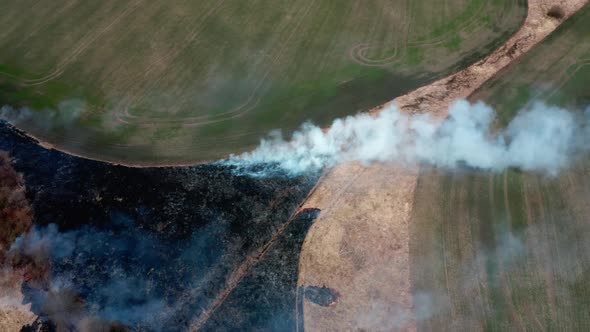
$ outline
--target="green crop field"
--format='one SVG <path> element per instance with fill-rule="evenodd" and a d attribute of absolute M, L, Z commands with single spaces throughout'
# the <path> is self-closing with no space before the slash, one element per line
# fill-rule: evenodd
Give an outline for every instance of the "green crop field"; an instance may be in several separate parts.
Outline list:
<path fill-rule="evenodd" d="M 498 107 L 502 122 L 506 123 L 519 109 L 526 108 L 531 102 L 540 101 L 562 106 L 574 110 L 578 110 L 590 104 L 590 56 L 590 41 L 588 37 L 590 33 L 590 8 L 587 6 L 565 23 L 545 41 L 533 49 L 529 54 L 506 70 L 502 76 L 485 84 L 472 98 L 484 100 L 490 104 Z"/>
<path fill-rule="evenodd" d="M 368 109 L 467 65 L 492 51 L 518 29 L 526 14 L 526 0 L 449 0 L 423 1 L 401 0 L 254 0 L 250 1 L 124 0 L 83 1 L 69 0 L 41 1 L 33 0 L 3 1 L 0 20 L 0 103 L 28 109 L 2 112 L 21 128 L 59 147 L 87 156 L 107 160 L 144 163 L 190 162 L 220 158 L 252 148 L 269 131 L 276 128 L 289 132 L 307 120 L 326 125 L 334 118 Z"/>
<path fill-rule="evenodd" d="M 590 281 L 590 204 L 590 164 L 588 160 L 579 160 L 568 170 L 555 177 L 511 170 L 501 174 L 470 172 L 452 174 L 434 170 L 424 170 L 419 178 L 415 199 L 416 204 L 413 216 L 411 245 L 413 286 L 416 301 L 425 306 L 420 325 L 421 330 L 471 331 L 484 330 L 494 331 L 517 330 L 540 331 L 583 331 L 589 329 Z M 563 106 L 574 112 L 582 112 L 590 103 L 589 93 L 590 73 L 590 7 L 586 7 L 522 60 L 510 66 L 501 76 L 485 85 L 473 99 L 483 99 L 495 106 L 500 115 L 498 126 L 504 125 L 522 108 L 535 101 L 542 101 Z"/>

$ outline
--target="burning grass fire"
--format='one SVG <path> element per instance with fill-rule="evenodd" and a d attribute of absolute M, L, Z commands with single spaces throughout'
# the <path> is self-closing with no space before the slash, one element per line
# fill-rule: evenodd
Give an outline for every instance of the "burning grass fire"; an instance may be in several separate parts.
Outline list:
<path fill-rule="evenodd" d="M 496 130 L 496 111 L 483 103 L 471 104 L 466 101 L 459 101 L 452 106 L 448 118 L 441 122 L 427 115 L 409 115 L 399 112 L 393 107 L 382 111 L 375 117 L 363 114 L 336 120 L 327 130 L 307 123 L 287 141 L 283 139 L 279 132 L 275 132 L 254 151 L 230 158 L 227 164 L 236 165 L 245 172 L 255 175 L 262 175 L 269 170 L 263 167 L 261 172 L 252 169 L 252 165 L 263 164 L 275 165 L 290 174 L 299 174 L 336 165 L 340 163 L 356 161 L 366 165 L 376 162 L 397 162 L 413 167 L 420 163 L 447 169 L 466 167 L 499 172 L 511 167 L 555 175 L 579 155 L 587 151 L 586 141 L 590 138 L 588 114 L 578 115 L 560 108 L 538 102 L 520 112 L 505 129 Z"/>

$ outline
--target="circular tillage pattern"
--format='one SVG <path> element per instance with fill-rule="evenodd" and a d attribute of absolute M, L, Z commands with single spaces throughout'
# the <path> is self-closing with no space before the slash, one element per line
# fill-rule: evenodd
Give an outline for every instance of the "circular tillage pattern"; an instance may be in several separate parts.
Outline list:
<path fill-rule="evenodd" d="M 142 0 L 128 1 L 106 20 L 88 20 L 94 24 L 65 50 L 48 74 L 31 78 L 0 69 L 4 78 L 34 96 L 52 95 L 54 83 L 75 86 L 71 97 L 91 91 L 103 97 L 99 103 L 87 100 L 78 120 L 70 126 L 47 130 L 42 124 L 45 118 L 33 112 L 34 119 L 21 126 L 40 139 L 78 154 L 111 161 L 150 163 L 187 162 L 221 157 L 250 148 L 269 131 L 276 128 L 291 130 L 309 119 L 323 124 L 334 118 L 367 109 L 395 97 L 387 85 L 397 81 L 399 93 L 415 88 L 414 83 L 404 83 L 408 78 L 442 75 L 455 68 L 466 53 L 475 52 L 516 29 L 524 12 L 518 5 L 508 1 L 492 6 L 490 1 L 473 0 L 465 9 L 462 2 L 454 0 L 436 2 L 433 6 L 449 8 L 448 18 L 458 20 L 459 24 L 449 27 L 431 24 L 431 17 L 441 12 L 426 12 L 409 0 L 335 3 L 308 0 L 280 3 L 258 0 L 245 5 L 227 0 L 188 4 L 177 1 L 147 3 Z M 480 24 L 484 13 L 503 28 L 472 44 L 486 24 Z M 459 35 L 470 43 L 456 52 L 448 49 L 447 43 Z M 416 64 L 407 58 L 411 48 L 425 55 Z M 61 9 L 63 13 L 55 13 L 54 20 L 70 15 L 68 9 Z M 37 26 L 30 34 L 37 36 L 45 32 Z M 411 35 L 412 27 L 422 27 L 418 36 Z M 37 50 L 39 41 L 29 46 L 24 40 L 27 49 Z M 69 10 L 77 10 L 85 4 L 74 4 Z M 8 6 L 26 10 L 14 2 Z M 49 22 L 44 30 L 52 30 Z"/>

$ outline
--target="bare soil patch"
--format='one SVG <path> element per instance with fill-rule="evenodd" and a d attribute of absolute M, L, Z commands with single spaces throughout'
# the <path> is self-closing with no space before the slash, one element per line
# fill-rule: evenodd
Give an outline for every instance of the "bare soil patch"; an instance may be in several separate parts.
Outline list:
<path fill-rule="evenodd" d="M 299 287 L 328 288 L 340 296 L 326 305 L 319 304 L 308 296 L 304 300 L 305 328 L 311 330 L 331 331 L 362 330 L 392 330 L 412 328 L 412 323 L 409 268 L 408 225 L 415 175 L 393 165 L 377 165 L 366 169 L 356 164 L 346 164 L 335 168 L 316 190 L 317 195 L 313 195 L 304 206 L 323 206 L 321 215 L 312 228 L 304 244 L 300 264 Z"/>

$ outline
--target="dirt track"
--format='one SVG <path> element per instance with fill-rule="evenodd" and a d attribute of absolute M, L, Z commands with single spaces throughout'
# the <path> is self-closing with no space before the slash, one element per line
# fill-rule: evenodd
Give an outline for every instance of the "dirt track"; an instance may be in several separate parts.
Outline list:
<path fill-rule="evenodd" d="M 321 209 L 322 213 L 310 231 L 303 246 L 300 263 L 298 286 L 325 286 L 333 289 L 342 296 L 335 306 L 321 307 L 304 300 L 304 323 L 307 330 L 412 330 L 416 330 L 413 301 L 411 291 L 409 245 L 409 222 L 418 172 L 391 165 L 376 165 L 366 168 L 356 164 L 344 164 L 338 166 L 329 173 L 303 207 Z M 529 0 L 529 10 L 527 18 L 520 30 L 501 47 L 484 59 L 455 74 L 409 93 L 371 111 L 377 113 L 386 106 L 396 105 L 405 112 L 434 114 L 441 119 L 447 115 L 449 106 L 456 100 L 466 98 L 513 61 L 524 54 L 554 31 L 562 22 L 587 4 L 589 0 Z M 545 15 L 556 4 L 563 9 L 565 16 L 560 20 Z"/>
<path fill-rule="evenodd" d="M 584 6 L 589 0 L 529 0 L 529 10 L 527 18 L 520 30 L 501 47 L 487 57 L 477 62 L 464 70 L 397 98 L 384 106 L 393 104 L 405 111 L 413 113 L 421 113 L 426 112 L 433 113 L 445 117 L 449 106 L 456 100 L 466 98 L 486 82 L 492 78 L 501 70 L 543 40 L 564 21 Z M 565 12 L 564 18 L 560 20 L 545 15 L 554 4 L 560 6 Z M 380 107 L 371 112 L 377 112 L 382 108 Z"/>

